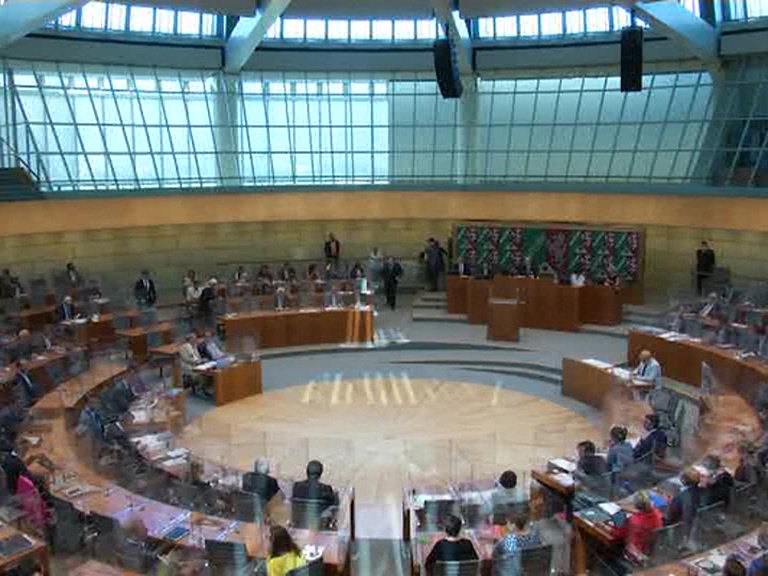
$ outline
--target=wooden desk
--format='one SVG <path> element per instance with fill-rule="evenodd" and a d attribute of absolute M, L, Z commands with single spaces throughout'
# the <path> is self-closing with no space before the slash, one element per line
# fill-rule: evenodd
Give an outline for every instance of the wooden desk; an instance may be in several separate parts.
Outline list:
<path fill-rule="evenodd" d="M 343 343 L 370 343 L 374 337 L 374 323 L 373 308 L 312 309 L 277 311 L 258 311 L 245 314 L 228 315 L 221 318 L 227 339 L 227 346 L 230 351 L 242 351 L 241 338 L 258 338 L 261 348 Z"/>
<path fill-rule="evenodd" d="M 90 560 L 77 567 L 68 571 L 68 576 L 139 576 L 139 573 L 131 571 L 94 560 Z"/>
<path fill-rule="evenodd" d="M 522 309 L 524 305 L 520 304 L 517 300 L 493 298 L 489 300 L 489 311 L 488 320 L 487 339 L 492 340 L 518 342 L 519 338 L 520 319 L 524 312 Z"/>
<path fill-rule="evenodd" d="M 525 305 L 521 325 L 524 327 L 551 330 L 578 331 L 581 324 L 580 311 L 580 288 L 555 284 L 552 280 L 520 277 L 496 276 L 493 281 L 493 296 L 497 298 L 516 298 Z"/>
<path fill-rule="evenodd" d="M 562 359 L 562 394 L 596 408 L 601 409 L 615 381 L 615 377 L 607 370 L 584 361 L 567 358 Z"/>
<path fill-rule="evenodd" d="M 46 305 L 19 311 L 8 315 L 12 318 L 16 318 L 20 323 L 22 327 L 31 331 L 35 331 L 41 329 L 47 324 L 53 324 L 55 320 L 56 305 Z"/>
<path fill-rule="evenodd" d="M 467 286 L 470 278 L 467 276 L 461 276 L 450 273 L 447 277 L 447 310 L 449 314 L 468 314 L 467 303 Z"/>
<path fill-rule="evenodd" d="M 114 324 L 115 320 L 122 319 L 126 319 L 130 328 L 134 328 L 134 323 L 139 314 L 138 310 L 130 310 L 122 312 L 101 314 L 98 318 L 89 318 L 87 322 L 63 322 L 62 325 L 73 330 L 75 340 L 79 346 L 85 346 L 96 343 L 110 342 L 114 340 L 116 333 Z"/>
<path fill-rule="evenodd" d="M 61 414 L 65 411 L 79 407 L 91 395 L 99 392 L 107 386 L 111 385 L 114 379 L 124 376 L 127 372 L 127 365 L 123 363 L 116 363 L 108 362 L 92 366 L 84 373 L 63 383 L 57 388 L 47 394 L 37 401 L 32 410 L 37 415 L 45 417 L 52 417 Z"/>
<path fill-rule="evenodd" d="M 216 405 L 220 406 L 262 393 L 262 368 L 260 359 L 249 362 L 240 362 L 228 367 L 211 371 L 214 381 Z"/>
<path fill-rule="evenodd" d="M 723 349 L 716 346 L 684 340 L 674 341 L 646 332 L 633 330 L 629 333 L 627 358 L 632 365 L 636 364 L 639 353 L 645 349 L 650 350 L 661 364 L 663 375 L 696 387 L 701 387 L 702 362 L 706 362 L 712 369 L 719 382 L 736 392 L 746 399 L 753 399 L 760 382 L 768 381 L 768 365 L 755 358 L 740 359 L 737 352 L 731 349 Z"/>
<path fill-rule="evenodd" d="M 114 333 L 118 336 L 129 339 L 129 347 L 135 360 L 139 362 L 143 362 L 147 359 L 149 350 L 148 341 L 149 334 L 161 334 L 164 345 L 172 343 L 172 325 L 168 323 L 160 323 L 152 326 L 132 328 L 124 330 L 119 330 Z"/>
<path fill-rule="evenodd" d="M 566 485 L 559 481 L 555 474 L 545 470 L 539 470 L 533 469 L 530 476 L 546 489 L 550 493 L 554 494 L 563 504 L 566 514 L 566 519 L 570 522 L 573 517 L 573 501 L 576 489 L 576 482 Z"/>
<path fill-rule="evenodd" d="M 485 324 L 488 320 L 488 302 L 491 292 L 492 281 L 488 279 L 482 279 L 470 278 L 467 282 L 467 312 L 470 324 Z"/>
<path fill-rule="evenodd" d="M 19 534 L 23 534 L 32 544 L 30 547 L 9 557 L 0 557 L 0 574 L 4 574 L 12 569 L 17 567 L 28 559 L 36 559 L 43 575 L 51 575 L 49 560 L 49 554 L 47 545 L 37 539 L 22 532 L 4 523 L 0 522 L 0 540 Z"/>
<path fill-rule="evenodd" d="M 65 364 L 68 358 L 67 352 L 62 349 L 55 349 L 34 355 L 27 361 L 27 369 L 34 380 L 43 384 L 48 390 L 54 387 L 54 383 L 47 371 L 48 367 L 58 363 Z M 16 369 L 10 366 L 0 368 L 0 385 L 10 384 L 15 379 L 16 373 Z"/>
<path fill-rule="evenodd" d="M 179 354 L 184 342 L 172 342 L 172 343 L 150 349 L 149 352 L 149 356 L 158 356 L 168 358 L 170 359 L 172 366 L 172 378 L 173 386 L 177 388 L 181 388 L 183 384 L 182 379 L 182 372 Z M 161 376 L 162 374 L 162 365 L 161 367 Z"/>
<path fill-rule="evenodd" d="M 579 319 L 582 324 L 615 325 L 620 324 L 622 320 L 622 296 L 620 292 L 610 287 L 599 285 L 588 285 L 579 288 Z"/>

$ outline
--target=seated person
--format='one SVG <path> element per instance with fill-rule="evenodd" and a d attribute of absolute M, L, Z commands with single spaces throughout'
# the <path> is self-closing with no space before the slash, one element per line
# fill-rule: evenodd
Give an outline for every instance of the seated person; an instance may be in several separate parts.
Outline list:
<path fill-rule="evenodd" d="M 708 474 L 703 484 L 701 492 L 701 506 L 707 506 L 722 502 L 726 508 L 730 505 L 732 495 L 734 487 L 734 480 L 732 476 L 722 465 L 719 457 L 712 455 L 707 455 L 702 462 L 702 466 L 707 470 Z"/>
<path fill-rule="evenodd" d="M 179 352 L 183 377 L 186 383 L 196 391 L 200 389 L 204 392 L 211 393 L 206 389 L 210 384 L 206 376 L 195 371 L 195 367 L 205 363 L 205 361 L 200 354 L 198 348 L 198 341 L 195 334 L 188 334 L 186 340 Z"/>
<path fill-rule="evenodd" d="M 249 275 L 244 266 L 240 265 L 237 269 L 235 273 L 233 278 L 235 283 L 238 284 L 247 283 L 249 280 Z"/>
<path fill-rule="evenodd" d="M 284 282 L 290 281 L 292 274 L 293 269 L 288 262 L 285 262 L 278 271 L 277 280 Z"/>
<path fill-rule="evenodd" d="M 12 361 L 16 361 L 22 359 L 26 359 L 31 357 L 35 351 L 33 338 L 29 330 L 25 329 L 20 329 L 16 338 L 9 347 L 9 356 Z"/>
<path fill-rule="evenodd" d="M 654 386 L 659 386 L 662 375 L 662 367 L 649 350 L 643 350 L 639 356 L 639 365 L 633 370 L 632 375 L 633 379 L 645 382 L 649 382 L 654 384 Z"/>
<path fill-rule="evenodd" d="M 350 269 L 349 278 L 353 280 L 357 280 L 361 279 L 365 277 L 365 272 L 362 266 L 359 262 L 355 262 L 352 268 Z"/>
<path fill-rule="evenodd" d="M 527 501 L 525 495 L 521 493 L 517 483 L 518 480 L 515 472 L 511 470 L 506 470 L 500 476 L 496 483 L 496 487 L 491 494 L 491 499 L 492 513 L 494 518 L 501 517 L 501 523 L 494 519 L 494 523 L 504 524 L 511 510 L 516 510 L 527 509 Z"/>
<path fill-rule="evenodd" d="M 17 276 L 11 274 L 10 270 L 5 268 L 0 276 L 0 299 L 9 298 L 7 299 L 18 297 L 24 292 L 20 282 Z"/>
<path fill-rule="evenodd" d="M 16 371 L 15 380 L 15 390 L 17 398 L 23 407 L 30 407 L 36 400 L 44 395 L 45 391 L 44 387 L 34 382 L 27 369 L 27 360 L 17 360 L 15 364 Z"/>
<path fill-rule="evenodd" d="M 722 316 L 721 306 L 717 293 L 713 292 L 708 295 L 707 300 L 700 308 L 697 314 L 703 318 L 714 318 Z"/>
<path fill-rule="evenodd" d="M 21 476 L 25 476 L 33 478 L 26 464 L 16 452 L 14 447 L 10 442 L 2 441 L 0 444 L 0 466 L 5 475 L 7 492 L 11 495 L 17 495 L 18 483 Z"/>
<path fill-rule="evenodd" d="M 493 547 L 494 576 L 513 576 L 521 573 L 521 554 L 522 550 L 539 547 L 543 544 L 538 528 L 529 522 L 529 517 L 527 513 L 515 513 L 508 516 L 508 533 Z"/>
<path fill-rule="evenodd" d="M 763 524 L 758 532 L 757 541 L 758 546 L 764 551 L 753 559 L 748 568 L 747 576 L 764 576 L 768 575 L 768 524 Z"/>
<path fill-rule="evenodd" d="M 314 282 L 321 280 L 321 275 L 319 272 L 316 264 L 314 262 L 308 266 L 307 273 L 307 280 Z"/>
<path fill-rule="evenodd" d="M 471 276 L 472 273 L 471 268 L 464 260 L 463 256 L 458 256 L 457 260 L 453 268 L 453 273 L 462 276 Z"/>
<path fill-rule="evenodd" d="M 591 476 L 602 476 L 608 472 L 608 468 L 606 459 L 596 454 L 596 449 L 595 444 L 591 441 L 587 440 L 579 443 L 577 447 L 579 458 L 576 468 L 586 475 Z"/>
<path fill-rule="evenodd" d="M 649 556 L 652 551 L 654 532 L 665 525 L 662 512 L 654 507 L 647 493 L 639 492 L 634 496 L 633 503 L 635 510 L 629 517 L 627 524 L 626 553 L 632 558 L 641 559 L 645 556 Z"/>
<path fill-rule="evenodd" d="M 204 338 L 198 344 L 198 351 L 203 358 L 207 360 L 215 361 L 226 356 L 214 335 L 212 331 L 206 331 Z"/>
<path fill-rule="evenodd" d="M 765 478 L 765 469 L 761 466 L 757 456 L 757 447 L 751 443 L 741 443 L 738 447 L 739 463 L 735 471 L 734 476 L 734 481 L 744 484 L 756 484 L 762 482 Z"/>
<path fill-rule="evenodd" d="M 75 431 L 78 437 L 83 437 L 87 435 L 93 440 L 101 441 L 103 439 L 104 427 L 104 422 L 100 412 L 96 398 L 90 398 L 87 405 L 83 409 L 80 414 Z"/>
<path fill-rule="evenodd" d="M 694 468 L 687 468 L 681 475 L 682 490 L 671 500 L 667 508 L 665 521 L 667 525 L 682 523 L 691 528 L 697 513 L 700 501 L 700 473 Z"/>
<path fill-rule="evenodd" d="M 425 562 L 426 573 L 429 575 L 437 562 L 455 562 L 473 560 L 479 559 L 471 541 L 467 539 L 459 537 L 461 531 L 462 523 L 461 519 L 453 515 L 448 515 L 445 521 L 445 529 L 446 537 L 440 540 L 434 545 Z"/>
<path fill-rule="evenodd" d="M 292 493 L 292 498 L 296 499 L 305 500 L 320 501 L 324 503 L 326 509 L 338 505 L 339 502 L 338 495 L 331 486 L 320 482 L 323 471 L 323 464 L 317 460 L 313 460 L 308 463 L 306 470 L 307 480 L 294 483 Z"/>
<path fill-rule="evenodd" d="M 17 400 L 11 399 L 7 404 L 0 409 L 0 439 L 6 440 L 12 444 L 15 442 L 20 427 L 24 420 L 25 412 L 23 405 Z"/>
<path fill-rule="evenodd" d="M 157 556 L 152 546 L 148 541 L 149 532 L 146 526 L 142 519 L 137 515 L 132 515 L 125 523 L 122 527 L 125 539 L 118 539 L 119 551 L 120 556 L 127 559 L 133 569 L 140 569 L 145 573 L 150 573 L 154 564 L 157 562 Z"/>
<path fill-rule="evenodd" d="M 63 299 L 57 311 L 57 319 L 59 322 L 66 321 L 70 321 L 74 320 L 78 317 L 73 300 L 71 296 L 67 295 Z"/>
<path fill-rule="evenodd" d="M 608 470 L 613 473 L 620 472 L 630 465 L 634 462 L 633 448 L 627 440 L 627 429 L 620 426 L 613 426 L 609 432 L 609 447 L 607 457 Z"/>
<path fill-rule="evenodd" d="M 644 419 L 644 425 L 647 435 L 638 442 L 633 451 L 634 461 L 647 461 L 650 465 L 652 462 L 651 458 L 662 460 L 666 457 L 666 452 L 668 443 L 665 431 L 660 428 L 660 421 L 658 415 L 652 413 L 646 415 Z"/>
<path fill-rule="evenodd" d="M 586 286 L 586 277 L 580 270 L 571 274 L 570 280 L 570 284 L 577 287 Z"/>
<path fill-rule="evenodd" d="M 138 398 L 126 379 L 122 379 L 112 388 L 111 392 L 110 399 L 116 411 L 120 414 L 127 412 L 131 404 Z"/>
<path fill-rule="evenodd" d="M 741 561 L 737 556 L 733 555 L 729 555 L 726 559 L 726 561 L 722 572 L 722 576 L 747 576 L 747 571 L 745 567 Z"/>
<path fill-rule="evenodd" d="M 259 496 L 263 503 L 267 503 L 271 501 L 273 497 L 279 493 L 280 489 L 276 479 L 269 475 L 269 464 L 267 460 L 260 459 L 255 462 L 254 467 L 254 472 L 249 472 L 244 474 L 242 480 L 242 490 Z"/>
<path fill-rule="evenodd" d="M 295 569 L 306 565 L 306 561 L 303 556 L 301 551 L 293 540 L 288 531 L 283 526 L 274 526 L 271 531 L 271 544 L 267 570 L 267 576 L 285 576 L 290 572 Z"/>

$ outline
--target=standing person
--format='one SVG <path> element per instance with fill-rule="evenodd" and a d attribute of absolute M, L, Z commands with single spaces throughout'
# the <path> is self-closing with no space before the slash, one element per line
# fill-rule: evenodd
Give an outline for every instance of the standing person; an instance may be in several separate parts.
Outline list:
<path fill-rule="evenodd" d="M 374 289 L 382 279 L 383 261 L 382 256 L 379 252 L 378 247 L 374 247 L 368 257 L 368 265 L 367 269 L 368 273 L 368 281 Z"/>
<path fill-rule="evenodd" d="M 141 274 L 134 287 L 134 294 L 137 306 L 151 308 L 156 304 L 157 296 L 154 280 L 151 278 L 148 270 L 144 269 Z"/>
<path fill-rule="evenodd" d="M 396 299 L 397 287 L 399 280 L 403 273 L 403 270 L 400 264 L 390 255 L 382 271 L 382 277 L 384 284 L 387 304 L 394 310 L 396 306 Z"/>
<path fill-rule="evenodd" d="M 333 233 L 329 233 L 328 238 L 324 246 L 324 251 L 327 264 L 332 264 L 334 272 L 337 270 L 341 247 L 340 243 L 336 238 Z"/>
<path fill-rule="evenodd" d="M 78 288 L 82 285 L 83 281 L 80 272 L 76 268 L 73 262 L 69 262 L 66 266 L 66 276 L 69 283 L 72 288 Z"/>
<path fill-rule="evenodd" d="M 444 271 L 444 251 L 439 244 L 434 238 L 429 238 L 427 248 L 425 252 L 426 265 L 430 291 L 435 292 L 438 290 L 438 286 L 440 274 Z"/>
<path fill-rule="evenodd" d="M 214 278 L 210 278 L 207 283 L 205 288 L 200 293 L 198 305 L 198 311 L 202 320 L 205 324 L 207 326 L 212 324 L 214 320 L 215 304 L 217 298 L 216 293 L 217 280 Z"/>
<path fill-rule="evenodd" d="M 700 247 L 696 252 L 696 270 L 697 292 L 700 297 L 704 292 L 704 284 L 713 273 L 716 263 L 715 253 L 709 246 L 707 241 L 702 241 Z"/>

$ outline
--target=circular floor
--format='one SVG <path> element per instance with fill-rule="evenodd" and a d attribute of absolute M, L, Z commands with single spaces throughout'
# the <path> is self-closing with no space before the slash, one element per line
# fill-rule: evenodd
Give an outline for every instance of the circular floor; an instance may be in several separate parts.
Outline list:
<path fill-rule="evenodd" d="M 492 478 L 508 467 L 526 476 L 528 470 L 552 457 L 572 453 L 577 440 L 599 437 L 597 429 L 585 418 L 553 402 L 497 386 L 431 379 L 410 379 L 406 375 L 308 384 L 266 393 L 207 412 L 184 430 L 180 443 L 202 458 L 243 470 L 250 469 L 255 458 L 265 456 L 272 460 L 277 475 L 289 478 L 302 478 L 307 460 L 317 458 L 326 465 L 326 479 L 336 485 L 355 486 L 357 503 L 376 503 L 393 498 L 401 499 L 404 487 Z"/>

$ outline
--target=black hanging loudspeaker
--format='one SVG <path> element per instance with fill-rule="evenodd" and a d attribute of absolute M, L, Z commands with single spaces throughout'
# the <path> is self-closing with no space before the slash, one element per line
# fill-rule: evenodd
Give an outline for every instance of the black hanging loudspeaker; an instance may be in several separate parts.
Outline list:
<path fill-rule="evenodd" d="M 636 26 L 632 26 L 623 29 L 621 33 L 621 84 L 620 88 L 621 92 L 638 92 L 642 91 L 643 62 L 643 39 L 644 33 L 643 28 Z"/>
<path fill-rule="evenodd" d="M 443 98 L 460 98 L 463 92 L 463 88 L 458 68 L 457 56 L 455 48 L 449 39 L 440 39 L 434 42 L 434 64 L 439 88 Z"/>

